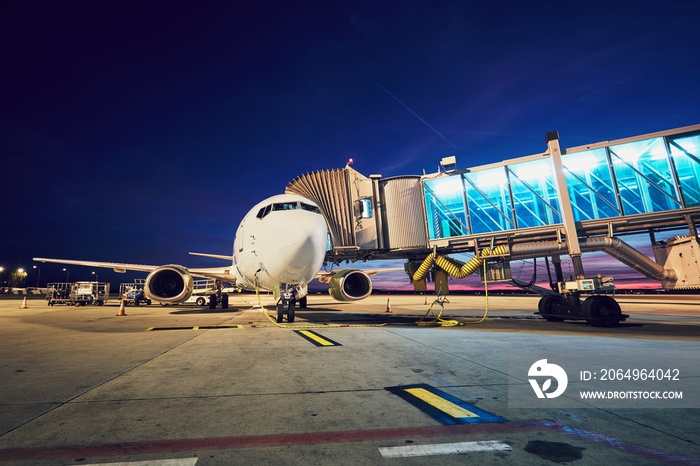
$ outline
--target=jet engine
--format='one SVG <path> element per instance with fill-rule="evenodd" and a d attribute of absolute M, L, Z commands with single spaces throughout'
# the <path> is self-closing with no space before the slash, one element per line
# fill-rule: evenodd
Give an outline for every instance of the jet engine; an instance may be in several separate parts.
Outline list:
<path fill-rule="evenodd" d="M 336 272 L 328 282 L 329 286 L 329 294 L 335 299 L 339 301 L 352 301 L 364 299 L 371 294 L 372 288 L 371 278 L 364 271 L 353 269 L 341 269 Z"/>
<path fill-rule="evenodd" d="M 193 294 L 193 278 L 186 269 L 178 265 L 166 265 L 157 268 L 150 273 L 146 279 L 144 292 L 150 299 L 164 303 L 174 304 L 182 302 L 188 299 Z"/>

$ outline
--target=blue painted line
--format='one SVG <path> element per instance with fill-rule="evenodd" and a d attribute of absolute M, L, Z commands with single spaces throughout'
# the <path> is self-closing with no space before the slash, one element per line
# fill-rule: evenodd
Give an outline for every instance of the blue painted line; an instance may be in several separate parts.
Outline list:
<path fill-rule="evenodd" d="M 508 422 L 508 419 L 494 414 L 477 407 L 441 390 L 426 384 L 415 384 L 402 386 L 385 387 L 385 389 L 405 400 L 413 405 L 439 422 L 446 425 L 467 424 Z M 434 396 L 428 397 L 419 397 L 414 394 L 421 389 L 428 392 Z M 437 403 L 426 401 L 436 397 L 441 400 Z M 451 409 L 445 409 L 446 404 L 453 408 Z"/>

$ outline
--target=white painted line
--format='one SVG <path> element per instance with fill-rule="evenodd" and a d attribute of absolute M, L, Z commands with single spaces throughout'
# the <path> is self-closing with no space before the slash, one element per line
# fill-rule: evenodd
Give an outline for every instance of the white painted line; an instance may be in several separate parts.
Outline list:
<path fill-rule="evenodd" d="M 187 458 L 169 459 L 128 462 L 98 463 L 87 464 L 83 466 L 194 466 L 199 458 L 193 457 L 195 458 Z"/>
<path fill-rule="evenodd" d="M 388 458 L 400 458 L 422 456 L 428 456 L 452 454 L 489 451 L 510 451 L 512 447 L 500 441 L 480 441 L 476 442 L 464 442 L 444 444 L 420 445 L 415 445 L 392 447 L 380 447 L 379 449 L 383 457 Z"/>

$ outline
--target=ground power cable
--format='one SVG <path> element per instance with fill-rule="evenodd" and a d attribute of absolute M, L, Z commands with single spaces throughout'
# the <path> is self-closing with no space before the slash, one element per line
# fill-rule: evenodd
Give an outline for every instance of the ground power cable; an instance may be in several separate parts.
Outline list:
<path fill-rule="evenodd" d="M 478 270 L 479 266 L 483 265 L 484 274 L 485 310 L 481 319 L 477 321 L 459 322 L 455 320 L 446 320 L 441 318 L 444 308 L 444 303 L 449 302 L 445 297 L 438 292 L 438 297 L 431 305 L 423 319 L 418 322 L 418 325 L 425 326 L 431 325 L 450 326 L 473 324 L 479 324 L 484 322 L 488 315 L 489 307 L 488 282 L 486 274 L 487 270 L 487 262 L 484 256 L 490 256 L 506 254 L 508 249 L 504 246 L 498 246 L 492 249 L 486 248 L 481 251 L 481 256 L 474 256 L 467 262 L 461 265 L 456 264 L 448 258 L 443 256 L 437 255 L 436 251 L 427 256 L 412 276 L 413 281 L 423 280 L 426 276 L 433 263 L 450 275 L 456 278 L 464 278 Z M 436 304 L 442 308 L 436 317 L 433 311 L 433 307 Z M 436 318 L 432 320 L 425 320 L 430 313 Z"/>

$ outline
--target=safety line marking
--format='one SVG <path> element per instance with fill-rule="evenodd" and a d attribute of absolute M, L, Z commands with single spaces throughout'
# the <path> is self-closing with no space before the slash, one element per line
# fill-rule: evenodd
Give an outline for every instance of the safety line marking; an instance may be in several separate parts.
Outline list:
<path fill-rule="evenodd" d="M 149 327 L 144 331 L 158 331 L 181 330 L 202 330 L 225 329 L 239 329 L 244 328 L 240 325 L 232 325 L 228 326 L 202 326 L 180 327 Z"/>
<path fill-rule="evenodd" d="M 419 399 L 433 406 L 451 416 L 455 418 L 459 418 L 470 417 L 474 418 L 479 416 L 470 411 L 435 394 L 423 388 L 412 388 L 404 390 L 413 395 Z"/>
<path fill-rule="evenodd" d="M 325 337 L 321 335 L 316 332 L 309 330 L 295 330 L 294 332 L 298 334 L 304 338 L 317 346 L 322 347 L 338 346 L 342 346 L 341 344 Z"/>
<path fill-rule="evenodd" d="M 379 450 L 383 457 L 388 458 L 401 458 L 423 456 L 429 456 L 489 451 L 512 451 L 511 447 L 501 441 L 479 441 L 475 442 L 464 442 L 441 444 L 400 446 L 394 447 L 380 447 Z"/>
<path fill-rule="evenodd" d="M 426 384 L 417 384 L 405 386 L 387 387 L 385 389 L 407 401 L 425 413 L 442 423 L 448 425 L 463 424 L 486 423 L 507 422 L 506 418 L 492 414 L 443 391 Z"/>

